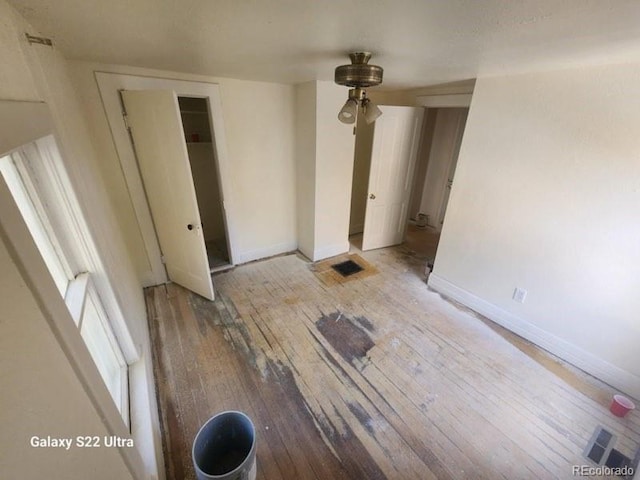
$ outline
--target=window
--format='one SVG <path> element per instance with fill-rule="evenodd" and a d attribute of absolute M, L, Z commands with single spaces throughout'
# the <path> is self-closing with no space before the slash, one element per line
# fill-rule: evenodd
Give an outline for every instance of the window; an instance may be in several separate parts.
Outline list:
<path fill-rule="evenodd" d="M 70 267 L 62 254 L 60 247 L 52 233 L 52 229 L 42 207 L 37 198 L 30 197 L 23 179 L 19 174 L 16 164 L 22 164 L 22 157 L 20 152 L 15 152 L 8 156 L 0 158 L 0 170 L 13 196 L 25 222 L 49 270 L 60 293 L 64 297 L 69 283 L 74 277 Z"/>
<path fill-rule="evenodd" d="M 103 379 L 116 405 L 120 407 L 122 415 L 125 411 L 128 418 L 128 389 L 127 366 L 123 355 L 111 328 L 105 312 L 94 288 L 90 286 L 87 290 L 86 304 L 79 325 L 80 332 Z"/>
<path fill-rule="evenodd" d="M 52 161 L 59 157 L 55 140 L 50 136 L 21 147 L 0 159 L 0 172 L 8 187 L 60 294 L 64 300 L 84 342 L 104 382 L 126 425 L 129 426 L 128 366 L 109 317 L 97 289 L 92 280 L 91 263 L 87 258 L 92 239 L 77 226 L 82 220 L 70 204 L 73 192 L 61 191 L 63 183 L 56 179 L 61 164 L 52 169 Z"/>

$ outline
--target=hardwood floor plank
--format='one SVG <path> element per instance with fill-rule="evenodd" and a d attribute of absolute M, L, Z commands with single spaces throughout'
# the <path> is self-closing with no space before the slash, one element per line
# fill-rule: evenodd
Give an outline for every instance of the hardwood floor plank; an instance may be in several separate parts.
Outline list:
<path fill-rule="evenodd" d="M 612 416 L 604 402 L 611 389 L 566 365 L 546 363 L 531 344 L 525 347 L 473 313 L 428 290 L 419 277 L 423 266 L 411 251 L 398 247 L 359 254 L 369 272 L 347 281 L 336 280 L 327 269 L 335 259 L 316 266 L 293 254 L 241 266 L 214 276 L 217 299 L 212 303 L 175 285 L 147 289 L 146 298 L 151 331 L 168 479 L 194 478 L 190 455 L 191 443 L 200 425 L 214 413 L 227 409 L 241 409 L 251 417 L 257 429 L 258 479 L 456 479 L 571 478 L 571 466 L 588 463 L 581 455 L 596 425 L 604 425 L 619 436 L 617 447 L 632 457 L 640 441 L 640 423 L 634 414 L 623 420 Z"/>

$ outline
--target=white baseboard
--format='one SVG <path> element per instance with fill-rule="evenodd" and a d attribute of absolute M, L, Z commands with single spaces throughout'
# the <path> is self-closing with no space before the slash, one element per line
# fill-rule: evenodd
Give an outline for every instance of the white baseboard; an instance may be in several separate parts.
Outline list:
<path fill-rule="evenodd" d="M 273 245 L 261 248 L 238 253 L 235 260 L 235 264 L 241 264 L 256 260 L 257 260 L 297 250 L 297 242 L 286 242 L 279 244 Z"/>
<path fill-rule="evenodd" d="M 349 243 L 350 242 L 346 241 L 339 244 L 330 245 L 321 248 L 317 248 L 314 250 L 313 261 L 318 261 L 323 259 L 328 258 L 345 253 L 349 252 Z"/>
<path fill-rule="evenodd" d="M 457 286 L 432 272 L 428 280 L 428 286 L 440 293 L 468 307 L 513 332 L 610 385 L 619 390 L 635 398 L 640 398 L 640 377 L 618 367 L 572 344 L 481 298 Z"/>

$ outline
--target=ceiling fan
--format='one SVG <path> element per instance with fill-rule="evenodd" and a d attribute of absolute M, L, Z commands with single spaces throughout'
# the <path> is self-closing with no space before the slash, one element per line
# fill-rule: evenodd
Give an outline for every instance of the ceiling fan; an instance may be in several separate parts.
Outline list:
<path fill-rule="evenodd" d="M 379 66 L 368 64 L 372 54 L 368 52 L 354 52 L 349 54 L 352 64 L 339 66 L 335 70 L 335 74 L 334 79 L 337 84 L 355 88 L 349 89 L 348 99 L 338 114 L 338 118 L 342 123 L 351 124 L 355 123 L 358 113 L 359 106 L 362 109 L 362 113 L 367 124 L 373 123 L 382 113 L 380 109 L 366 96 L 366 92 L 364 88 L 378 85 L 382 83 L 383 73 L 383 69 Z"/>

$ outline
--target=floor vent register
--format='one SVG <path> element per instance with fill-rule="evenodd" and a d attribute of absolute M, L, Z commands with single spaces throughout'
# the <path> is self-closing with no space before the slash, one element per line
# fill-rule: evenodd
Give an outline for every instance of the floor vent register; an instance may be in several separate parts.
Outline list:
<path fill-rule="evenodd" d="M 614 448 L 616 440 L 616 436 L 601 426 L 597 426 L 584 452 L 584 456 L 597 465 L 604 466 L 614 469 L 627 467 L 631 466 L 631 459 Z"/>
<path fill-rule="evenodd" d="M 345 277 L 355 274 L 364 270 L 364 268 L 359 265 L 355 262 L 351 260 L 345 261 L 331 266 L 333 269 Z"/>

